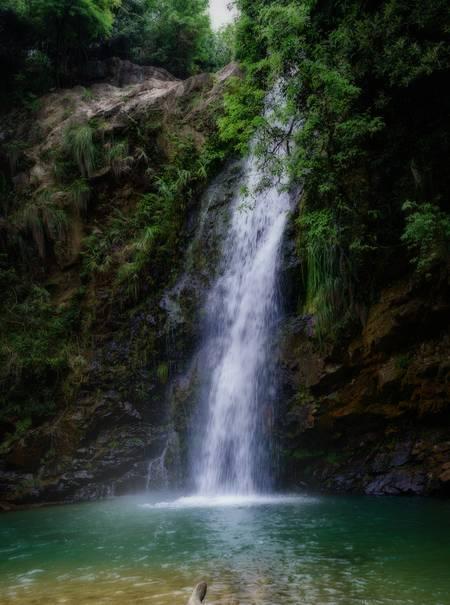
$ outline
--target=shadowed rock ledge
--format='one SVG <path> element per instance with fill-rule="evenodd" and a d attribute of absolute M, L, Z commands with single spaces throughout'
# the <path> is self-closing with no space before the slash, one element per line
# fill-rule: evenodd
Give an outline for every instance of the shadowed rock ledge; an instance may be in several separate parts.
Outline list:
<path fill-rule="evenodd" d="M 449 291 L 447 285 L 436 282 L 431 284 L 407 279 L 395 282 L 380 293 L 379 300 L 368 309 L 367 320 L 360 334 L 326 350 L 321 350 L 311 336 L 313 317 L 295 317 L 286 325 L 281 358 L 285 387 L 284 396 L 287 403 L 280 413 L 278 429 L 281 435 L 283 453 L 282 466 L 285 485 L 344 492 L 356 492 L 377 495 L 416 495 L 433 494 L 446 496 L 450 495 L 450 408 L 450 372 Z"/>

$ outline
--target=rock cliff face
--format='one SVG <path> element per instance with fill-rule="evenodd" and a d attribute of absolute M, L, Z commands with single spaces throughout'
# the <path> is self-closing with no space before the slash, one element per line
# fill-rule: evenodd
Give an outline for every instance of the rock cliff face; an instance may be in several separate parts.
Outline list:
<path fill-rule="evenodd" d="M 369 310 L 367 320 L 360 334 L 332 349 L 320 350 L 312 337 L 314 317 L 294 317 L 286 326 L 281 358 L 285 388 L 278 428 L 281 437 L 283 478 L 285 485 L 307 486 L 319 489 L 380 495 L 419 494 L 435 494 L 446 495 L 450 494 L 450 376 L 449 293 L 447 283 L 418 283 L 411 278 L 393 282 L 379 293 L 378 301 Z"/>
<path fill-rule="evenodd" d="M 68 126 L 94 121 L 99 127 L 101 143 L 143 129 L 147 142 L 150 138 L 154 155 L 149 162 L 142 147 L 134 141 L 126 156 L 95 168 L 88 178 L 91 189 L 90 208 L 84 217 L 74 213 L 63 245 L 35 271 L 50 293 L 54 308 L 77 304 L 82 318 L 77 352 L 59 388 L 57 414 L 11 439 L 10 426 L 0 427 L 4 440 L 0 453 L 0 500 L 10 504 L 82 500 L 186 482 L 188 464 L 187 437 L 196 426 L 198 316 L 205 291 L 214 277 L 220 241 L 227 228 L 229 200 L 240 184 L 240 162 L 229 162 L 210 184 L 196 185 L 186 207 L 177 237 L 170 271 L 151 268 L 151 279 L 134 303 L 119 297 L 111 268 L 128 258 L 131 241 L 118 237 L 110 242 L 108 266 L 87 280 L 82 276 L 86 237 L 101 234 L 105 224 L 117 217 L 125 225 L 159 166 L 169 163 L 173 151 L 164 125 L 176 124 L 177 134 L 189 138 L 197 149 L 204 145 L 222 97 L 225 82 L 240 72 L 233 64 L 215 76 L 200 75 L 181 82 L 162 70 L 114 61 L 90 64 L 84 77 L 94 85 L 51 93 L 43 99 L 32 121 L 15 114 L 2 121 L 0 134 L 3 145 L 18 139 L 26 141 L 20 157 L 9 157 L 16 193 L 26 196 L 50 189 L 63 206 L 65 191 L 59 191 L 53 151 L 63 145 Z M 341 338 L 335 346 L 320 345 L 314 335 L 314 318 L 295 313 L 301 280 L 293 233 L 287 233 L 281 274 L 288 310 L 274 354 L 279 358 L 281 386 L 273 433 L 280 449 L 280 487 L 378 494 L 450 494 L 450 371 L 449 288 L 442 280 L 422 281 L 408 277 L 389 280 L 365 315 L 363 327 Z M 0 236 L 10 227 L 0 222 Z"/>
<path fill-rule="evenodd" d="M 164 118 L 181 117 L 183 132 L 191 134 L 201 144 L 205 136 L 199 123 L 207 112 L 208 105 L 219 99 L 226 79 L 239 74 L 237 66 L 231 64 L 214 78 L 209 74 L 199 74 L 181 82 L 162 69 L 137 66 L 127 61 L 113 60 L 106 63 L 99 62 L 93 66 L 93 70 L 105 75 L 106 81 L 94 83 L 88 88 L 80 86 L 51 93 L 40 99 L 38 109 L 31 119 L 19 113 L 8 116 L 1 121 L 0 143 L 21 140 L 24 149 L 18 170 L 14 170 L 14 184 L 19 191 L 31 186 L 35 191 L 56 184 L 55 159 L 52 152 L 61 146 L 68 127 L 94 120 L 102 126 L 102 136 L 119 135 L 150 116 L 161 114 Z M 113 174 L 113 166 L 103 166 L 89 176 L 95 180 Z M 190 104 L 197 96 L 201 97 L 202 105 Z M 128 169 L 138 168 L 135 161 Z M 164 142 L 160 141 L 163 148 Z"/>
<path fill-rule="evenodd" d="M 230 163 L 204 195 L 205 184 L 197 186 L 188 205 L 174 252 L 178 253 L 170 272 L 150 276 L 153 288 L 146 287 L 136 302 L 120 299 L 111 271 L 99 273 L 83 287 L 83 297 L 79 303 L 84 334 L 76 364 L 69 371 L 58 394 L 60 411 L 50 420 L 28 430 L 19 438 L 8 437 L 9 427 L 1 427 L 5 438 L 0 456 L 0 500 L 17 504 L 41 502 L 83 500 L 165 486 L 179 484 L 185 456 L 185 434 L 192 415 L 188 405 L 195 383 L 195 372 L 186 366 L 195 345 L 195 307 L 214 270 L 214 260 L 221 231 L 226 223 L 226 204 L 236 185 L 239 168 Z M 58 186 L 51 151 L 61 146 L 69 124 L 100 121 L 105 135 L 123 136 L 132 128 L 143 128 L 156 117 L 158 126 L 150 130 L 157 152 L 156 165 L 170 162 L 172 153 L 164 125 L 177 124 L 177 136 L 192 142 L 200 150 L 210 132 L 228 78 L 239 76 L 239 69 L 232 64 L 214 77 L 206 74 L 180 81 L 160 70 L 115 61 L 111 64 L 90 66 L 92 79 L 106 77 L 109 81 L 92 85 L 88 96 L 84 87 L 55 92 L 42 99 L 33 128 L 27 133 L 29 121 L 17 126 L 17 120 L 4 120 L 3 140 L 28 137 L 25 153 L 14 176 L 16 191 L 24 194 Z M 55 306 L 71 304 L 80 293 L 85 236 L 100 233 L 111 217 L 132 214 L 138 198 L 149 187 L 146 172 L 157 169 L 142 163 L 140 147 L 130 146 L 126 172 L 117 180 L 113 166 L 101 166 L 88 177 L 91 188 L 90 208 L 84 217 L 76 217 L 72 223 L 70 254 L 43 262 L 42 283 L 51 285 L 52 301 Z M 121 260 L 130 244 L 119 241 L 110 249 L 114 257 Z"/>
<path fill-rule="evenodd" d="M 230 162 L 213 181 L 199 200 L 186 226 L 186 251 L 175 282 L 160 292 L 158 297 L 149 297 L 131 317 L 119 309 L 107 321 L 113 334 L 100 336 L 92 354 L 86 376 L 74 402 L 55 420 L 29 433 L 9 450 L 3 460 L 4 471 L 0 473 L 0 485 L 7 500 L 18 504 L 39 502 L 88 500 L 152 488 L 185 486 L 188 480 L 188 454 L 186 440 L 195 420 L 197 362 L 195 351 L 199 336 L 197 320 L 206 289 L 214 275 L 219 244 L 225 232 L 228 220 L 228 201 L 239 185 L 240 162 Z M 142 346 L 151 348 L 150 360 L 145 359 L 147 352 Z M 167 376 L 161 376 L 158 368 L 167 368 Z"/>

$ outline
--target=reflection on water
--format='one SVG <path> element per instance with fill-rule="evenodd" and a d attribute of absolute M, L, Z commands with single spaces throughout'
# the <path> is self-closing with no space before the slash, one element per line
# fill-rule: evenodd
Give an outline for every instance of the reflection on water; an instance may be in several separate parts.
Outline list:
<path fill-rule="evenodd" d="M 81 605 L 96 603 L 105 604 L 148 603 L 165 605 L 184 604 L 194 584 L 202 578 L 209 582 L 208 603 L 228 604 L 233 596 L 242 604 L 275 605 L 295 604 L 314 605 L 448 605 L 450 598 L 450 503 L 429 500 L 349 498 L 299 498 L 217 499 L 213 502 L 195 498 L 174 499 L 165 494 L 156 496 L 150 501 L 137 498 L 120 499 L 99 503 L 50 508 L 2 515 L 0 519 L 0 604 L 34 604 L 61 603 Z"/>

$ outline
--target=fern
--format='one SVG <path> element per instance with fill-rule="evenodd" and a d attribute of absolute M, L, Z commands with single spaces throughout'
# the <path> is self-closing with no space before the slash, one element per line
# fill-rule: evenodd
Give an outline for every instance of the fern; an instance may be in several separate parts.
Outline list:
<path fill-rule="evenodd" d="M 47 241 L 61 241 L 66 237 L 68 226 L 68 219 L 64 209 L 58 206 L 53 199 L 54 192 L 45 189 L 38 197 L 31 200 L 24 208 L 18 217 L 17 223 L 17 227 L 22 230 L 31 232 L 32 237 L 41 258 L 46 258 Z"/>
<path fill-rule="evenodd" d="M 96 163 L 96 150 L 93 135 L 94 133 L 92 127 L 88 124 L 72 125 L 67 128 L 64 137 L 64 146 L 66 150 L 76 163 L 79 169 L 80 173 L 83 177 L 90 177 L 95 169 Z"/>
<path fill-rule="evenodd" d="M 45 259 L 46 247 L 45 229 L 41 214 L 40 209 L 36 204 L 30 203 L 23 209 L 22 214 L 19 220 L 19 227 L 31 232 L 32 236 L 40 257 Z"/>
<path fill-rule="evenodd" d="M 339 314 L 344 314 L 351 305 L 350 267 L 345 255 L 339 244 L 338 229 L 331 210 L 322 210 L 318 211 L 305 211 L 298 220 L 300 253 L 305 261 L 303 275 L 305 287 L 305 310 L 315 316 L 315 331 L 319 340 L 323 340 L 327 334 L 333 332 Z"/>
<path fill-rule="evenodd" d="M 43 223 L 44 223 L 48 238 L 53 241 L 61 241 L 66 237 L 68 225 L 68 220 L 65 211 L 60 207 L 48 204 L 41 209 Z"/>
<path fill-rule="evenodd" d="M 448 264 L 450 257 L 450 217 L 435 204 L 427 203 L 405 202 L 402 208 L 406 214 L 406 225 L 401 239 L 413 254 L 411 263 L 415 265 L 418 272 L 425 274 L 440 263 Z"/>
<path fill-rule="evenodd" d="M 132 298 L 137 299 L 139 294 L 140 288 L 140 274 L 141 268 L 137 262 L 126 262 L 119 268 L 117 276 L 119 283 L 126 285 L 127 291 Z"/>
<path fill-rule="evenodd" d="M 159 381 L 163 385 L 167 383 L 169 376 L 169 369 L 168 364 L 163 362 L 158 365 L 156 371 L 157 377 Z"/>
<path fill-rule="evenodd" d="M 161 228 L 156 225 L 152 225 L 145 228 L 141 236 L 135 243 L 135 247 L 138 251 L 146 254 L 150 253 L 151 250 L 155 242 L 157 237 L 161 234 Z"/>
<path fill-rule="evenodd" d="M 111 145 L 106 152 L 106 160 L 116 178 L 117 178 L 123 174 L 129 172 L 133 160 L 132 156 L 128 155 L 128 145 L 127 141 L 122 141 Z"/>
<path fill-rule="evenodd" d="M 90 196 L 90 189 L 88 184 L 85 179 L 77 179 L 69 186 L 67 190 L 71 204 L 71 205 L 76 211 L 78 213 L 86 212 L 88 203 Z"/>

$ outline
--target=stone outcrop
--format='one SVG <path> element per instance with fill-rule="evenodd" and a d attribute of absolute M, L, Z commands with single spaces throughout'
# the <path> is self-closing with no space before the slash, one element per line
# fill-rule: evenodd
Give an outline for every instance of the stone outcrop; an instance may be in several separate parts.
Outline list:
<path fill-rule="evenodd" d="M 205 598 L 207 590 L 207 583 L 203 581 L 196 585 L 190 598 L 187 605 L 201 605 Z"/>
<path fill-rule="evenodd" d="M 99 275 L 87 290 L 82 313 L 96 317 L 90 328 L 92 345 L 78 357 L 69 377 L 70 394 L 61 393 L 61 411 L 51 420 L 31 429 L 0 452 L 0 499 L 6 507 L 36 503 L 85 500 L 142 490 L 147 486 L 164 487 L 166 480 L 177 486 L 186 455 L 184 438 L 191 418 L 187 416 L 195 388 L 195 368 L 187 362 L 195 346 L 197 306 L 214 271 L 220 234 L 226 230 L 227 203 L 236 187 L 240 172 L 238 164 L 231 163 L 214 181 L 213 193 L 203 196 L 200 191 L 190 207 L 182 233 L 184 254 L 172 275 L 162 275 L 157 287 L 145 293 L 138 304 L 127 309 L 111 303 L 114 288 L 111 275 Z M 233 64 L 214 77 L 205 73 L 182 82 L 159 70 L 112 62 L 109 82 L 94 83 L 88 96 L 83 86 L 51 93 L 42 99 L 25 151 L 24 172 L 16 175 L 19 181 L 36 190 L 53 185 L 54 177 L 51 150 L 60 146 L 68 123 L 98 120 L 109 131 L 126 136 L 130 125 L 144 123 L 154 112 L 169 123 L 174 120 L 201 146 L 213 112 L 223 96 L 225 81 L 241 73 Z M 97 201 L 100 196 L 109 200 L 105 211 L 127 213 L 145 189 L 142 166 L 131 149 L 130 170 L 120 184 L 107 169 L 90 177 L 93 198 L 92 211 L 79 226 L 82 235 L 98 230 Z M 70 301 L 80 287 L 80 246 L 68 264 L 51 268 L 52 292 L 57 303 Z M 4 121 L 3 131 L 7 137 L 18 131 Z M 162 156 L 171 154 L 162 138 L 158 142 Z M 25 125 L 17 127 L 24 134 Z M 100 221 L 105 221 L 104 209 Z"/>
<path fill-rule="evenodd" d="M 369 310 L 368 317 L 360 335 L 331 350 L 321 351 L 312 337 L 313 317 L 292 318 L 286 328 L 282 356 L 285 396 L 289 402 L 280 414 L 280 431 L 282 435 L 284 478 L 285 484 L 335 491 L 350 491 L 377 495 L 424 494 L 450 494 L 450 367 L 449 294 L 447 285 L 403 280 L 392 284 L 381 292 L 379 299 Z"/>
<path fill-rule="evenodd" d="M 72 362 L 70 393 L 60 393 L 62 406 L 55 418 L 31 429 L 0 452 L 0 509 L 40 502 L 85 500 L 165 485 L 166 480 L 176 486 L 187 473 L 187 436 L 199 420 L 193 413 L 197 398 L 197 363 L 198 313 L 207 287 L 214 278 L 221 241 L 227 229 L 228 203 L 239 185 L 241 165 L 232 161 L 189 208 L 182 235 L 182 257 L 171 275 L 162 275 L 157 288 L 149 288 L 136 306 L 126 310 L 111 302 L 112 284 L 110 274 L 98 275 L 88 289 L 83 302 L 83 316 L 95 315 L 89 328 L 92 345 Z M 378 494 L 450 494 L 450 310 L 448 284 L 406 278 L 388 283 L 367 312 L 362 330 L 342 338 L 337 345 L 320 347 L 314 335 L 314 317 L 296 314 L 300 272 L 293 233 L 287 233 L 280 276 L 286 296 L 288 316 L 282 327 L 281 347 L 273 346 L 274 355 L 278 355 L 281 386 L 274 430 L 279 438 L 282 487 Z M 6 119 L 0 125 L 0 143 L 19 137 L 28 143 L 18 164 L 13 178 L 17 191 L 36 191 L 56 185 L 52 150 L 61 146 L 67 126 L 95 120 L 106 133 L 122 136 L 133 126 L 154 115 L 169 123 L 176 117 L 179 128 L 201 146 L 229 78 L 240 76 L 239 66 L 232 64 L 214 76 L 203 74 L 181 81 L 160 69 L 138 66 L 117 59 L 89 64 L 84 78 L 93 85 L 49 93 L 42 100 L 32 120 Z M 49 267 L 49 288 L 57 304 L 70 301 L 81 286 L 80 265 L 83 236 L 94 233 L 111 212 L 127 213 L 148 185 L 137 147 L 127 157 L 127 182 L 116 182 L 111 166 L 104 166 L 89 177 L 93 192 L 93 217 L 74 220 L 71 251 L 59 266 Z M 170 157 L 170 144 L 155 130 L 155 148 L 163 157 Z"/>
<path fill-rule="evenodd" d="M 105 60 L 89 60 L 82 68 L 80 78 L 90 83 L 101 82 L 110 84 L 117 87 L 121 87 L 138 84 L 152 79 L 154 80 L 171 82 L 178 81 L 174 76 L 164 69 L 151 66 L 137 65 L 127 60 L 122 60 L 116 57 L 113 57 Z"/>
<path fill-rule="evenodd" d="M 105 134 L 119 136 L 142 118 L 159 114 L 167 116 L 182 108 L 184 115 L 184 130 L 201 143 L 204 139 L 203 129 L 204 125 L 199 118 L 206 119 L 210 105 L 222 98 L 225 83 L 231 78 L 242 75 L 237 64 L 230 64 L 213 77 L 209 74 L 199 74 L 184 80 L 178 80 L 162 69 L 135 65 L 129 62 L 114 58 L 104 62 L 94 62 L 90 69 L 97 74 L 89 88 L 82 86 L 51 92 L 39 100 L 39 108 L 35 113 L 32 121 L 19 114 L 8 115 L 0 120 L 0 144 L 18 140 L 26 141 L 20 163 L 13 157 L 8 158 L 10 164 L 20 164 L 13 177 L 17 191 L 38 190 L 55 186 L 55 177 L 53 151 L 61 145 L 68 127 L 93 121 L 100 123 Z M 111 171 L 111 167 L 103 167 L 91 176 L 95 178 L 106 177 Z M 197 94 L 197 104 L 191 102 Z"/>

